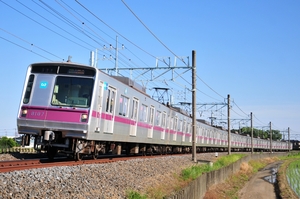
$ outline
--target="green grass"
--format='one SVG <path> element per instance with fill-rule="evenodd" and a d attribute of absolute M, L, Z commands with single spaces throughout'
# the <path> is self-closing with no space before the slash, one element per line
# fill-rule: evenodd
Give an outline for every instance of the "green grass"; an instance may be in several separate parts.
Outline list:
<path fill-rule="evenodd" d="M 231 154 L 233 155 L 224 156 L 220 157 L 213 165 L 214 166 L 210 166 L 207 164 L 203 165 L 199 165 L 193 166 L 189 168 L 183 170 L 182 173 L 181 178 L 182 176 L 183 180 L 193 180 L 197 178 L 203 174 L 204 173 L 220 169 L 221 168 L 230 165 L 230 164 L 235 162 L 245 156 L 244 154 Z"/>
<path fill-rule="evenodd" d="M 300 161 L 299 159 L 290 163 L 286 171 L 286 173 L 290 186 L 295 192 L 299 197 L 300 195 L 300 177 Z"/>
<path fill-rule="evenodd" d="M 147 199 L 147 196 L 146 195 L 142 195 L 139 193 L 135 191 L 131 190 L 127 192 L 127 197 L 125 198 L 132 199 Z"/>
<path fill-rule="evenodd" d="M 178 180 L 181 181 L 188 181 L 186 182 L 193 180 L 197 178 L 203 174 L 212 171 L 217 170 L 223 167 L 230 165 L 230 164 L 235 162 L 245 156 L 245 154 L 231 154 L 233 155 L 224 156 L 220 157 L 216 162 L 214 162 L 213 166 L 208 165 L 210 164 L 205 164 L 193 166 L 183 170 Z M 142 195 L 139 193 L 135 191 L 131 190 L 127 192 L 126 198 L 131 199 L 144 199 L 151 198 L 160 199 L 165 197 L 166 196 L 162 193 L 165 193 L 165 191 L 160 189 L 162 188 L 161 187 L 157 188 L 153 188 L 151 191 L 151 195 L 147 196 L 148 195 Z M 244 175 L 243 178 L 245 178 Z"/>

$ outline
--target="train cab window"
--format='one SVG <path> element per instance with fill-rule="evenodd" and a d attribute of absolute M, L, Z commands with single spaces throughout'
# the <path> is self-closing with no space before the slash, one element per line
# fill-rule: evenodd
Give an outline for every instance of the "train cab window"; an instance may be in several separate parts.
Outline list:
<path fill-rule="evenodd" d="M 89 107 L 90 105 L 91 100 L 94 81 L 93 79 L 89 78 L 68 77 L 58 76 L 55 83 L 53 90 L 52 99 L 51 104 L 55 106 L 85 107 Z"/>
<path fill-rule="evenodd" d="M 23 103 L 26 104 L 28 103 L 30 98 L 33 85 L 34 79 L 34 75 L 30 75 L 28 81 L 25 93 L 23 100 Z"/>
<path fill-rule="evenodd" d="M 119 115 L 122 115 L 126 117 L 128 116 L 128 111 L 129 105 L 128 107 L 129 98 L 125 96 L 121 95 L 120 99 L 119 110 Z"/>

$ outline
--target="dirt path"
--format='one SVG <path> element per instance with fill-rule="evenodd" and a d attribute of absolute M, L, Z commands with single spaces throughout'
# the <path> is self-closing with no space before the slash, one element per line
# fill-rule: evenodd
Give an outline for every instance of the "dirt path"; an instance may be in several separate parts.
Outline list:
<path fill-rule="evenodd" d="M 255 174 L 239 193 L 239 199 L 277 199 L 281 198 L 277 195 L 276 188 L 277 183 L 273 183 L 276 181 L 275 175 L 271 175 L 277 173 L 277 170 L 282 163 L 280 160 L 279 162 L 275 162 L 270 164 L 267 166 L 262 170 Z"/>

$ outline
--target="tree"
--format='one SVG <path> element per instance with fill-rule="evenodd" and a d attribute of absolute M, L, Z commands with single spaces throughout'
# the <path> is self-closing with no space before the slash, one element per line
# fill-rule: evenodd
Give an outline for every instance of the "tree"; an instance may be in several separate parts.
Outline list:
<path fill-rule="evenodd" d="M 253 137 L 257 138 L 258 137 L 265 139 L 270 138 L 270 130 L 264 130 L 253 128 Z M 232 130 L 235 132 L 241 132 L 241 135 L 247 135 L 251 136 L 251 127 L 244 127 L 239 130 Z M 280 134 L 280 131 L 276 130 L 272 130 L 272 140 L 281 140 L 282 138 L 282 134 Z"/>
<path fill-rule="evenodd" d="M 3 148 L 9 148 L 14 147 L 19 145 L 17 143 L 14 139 L 10 138 L 9 138 L 5 136 L 1 138 L 0 141 L 0 147 Z"/>

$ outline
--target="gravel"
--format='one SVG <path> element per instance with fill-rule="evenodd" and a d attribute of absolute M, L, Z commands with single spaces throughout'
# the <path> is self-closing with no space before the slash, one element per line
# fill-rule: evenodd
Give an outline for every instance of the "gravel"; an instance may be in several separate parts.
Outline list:
<path fill-rule="evenodd" d="M 181 156 L 161 156 L 156 158 L 144 159 L 138 159 L 116 162 L 105 164 L 100 164 L 58 167 L 26 170 L 4 173 L 0 173 L 0 199 L 14 199 L 21 198 L 38 199 L 43 198 L 47 199 L 56 198 L 75 198 L 98 199 L 120 199 L 125 198 L 127 190 L 134 190 L 144 194 L 148 188 L 169 183 L 174 179 L 174 174 L 180 174 L 181 170 L 194 165 L 191 155 L 183 155 Z M 213 161 L 215 158 L 213 153 L 204 153 L 202 154 L 197 154 L 197 160 Z M 16 159 L 8 154 L 0 155 L 0 160 Z"/>

